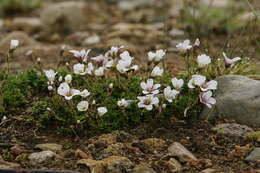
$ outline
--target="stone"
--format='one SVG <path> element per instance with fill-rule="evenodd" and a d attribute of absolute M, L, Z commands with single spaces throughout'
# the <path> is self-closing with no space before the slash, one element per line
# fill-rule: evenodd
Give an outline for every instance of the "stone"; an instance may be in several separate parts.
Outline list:
<path fill-rule="evenodd" d="M 182 166 L 176 159 L 172 158 L 171 157 L 167 163 L 168 170 L 170 170 L 170 172 L 177 172 L 181 170 Z"/>
<path fill-rule="evenodd" d="M 27 151 L 26 150 L 25 147 L 18 145 L 15 145 L 9 149 L 14 153 L 18 155 L 23 153 Z"/>
<path fill-rule="evenodd" d="M 237 75 L 226 75 L 220 77 L 217 79 L 218 83 L 218 88 L 215 93 L 215 97 L 217 101 L 216 105 L 212 109 L 204 108 L 204 109 L 201 115 L 201 119 L 211 119 L 217 116 L 222 116 L 234 119 L 238 122 L 242 124 L 251 125 L 256 125 L 254 126 L 260 125 L 260 81 L 251 79 L 243 76 Z"/>
<path fill-rule="evenodd" d="M 87 38 L 84 40 L 82 45 L 87 46 L 87 45 L 91 45 L 100 43 L 101 39 L 98 35 L 94 35 L 92 36 L 91 36 Z"/>
<path fill-rule="evenodd" d="M 170 30 L 169 35 L 173 37 L 177 37 L 184 36 L 184 31 L 182 30 L 177 29 L 173 28 L 175 29 Z"/>
<path fill-rule="evenodd" d="M 140 165 L 136 165 L 138 166 L 135 166 L 133 170 L 132 169 L 131 173 L 156 173 L 153 169 L 146 166 Z"/>
<path fill-rule="evenodd" d="M 39 18 L 29 17 L 17 17 L 11 22 L 10 27 L 11 29 L 16 30 L 23 31 L 29 34 L 32 33 L 33 33 L 40 30 L 41 26 L 41 22 Z"/>
<path fill-rule="evenodd" d="M 88 38 L 90 36 L 89 32 L 76 32 L 71 34 L 67 37 L 66 38 L 66 42 L 70 44 L 73 44 L 78 46 L 82 45 L 82 44 L 86 38 Z"/>
<path fill-rule="evenodd" d="M 245 160 L 248 161 L 255 161 L 260 162 L 260 147 L 256 148 L 252 151 L 250 153 L 246 158 Z"/>
<path fill-rule="evenodd" d="M 138 0 L 127 0 L 125 1 L 120 1 L 118 2 L 118 6 L 119 10 L 124 11 L 129 11 L 133 10 L 137 8 L 141 8 L 149 6 L 152 6 L 155 2 L 155 0 L 140 0 L 142 1 Z"/>
<path fill-rule="evenodd" d="M 111 173 L 123 173 L 128 171 L 132 166 L 133 168 L 133 164 L 128 158 L 124 157 L 116 156 L 112 156 L 105 159 L 96 161 L 97 160 L 89 159 L 83 159 L 78 161 L 77 164 L 77 165 L 82 166 L 82 165 L 87 167 L 91 172 L 100 173 L 108 172 Z"/>
<path fill-rule="evenodd" d="M 217 173 L 218 171 L 216 169 L 208 168 L 206 169 L 201 171 L 201 173 Z"/>
<path fill-rule="evenodd" d="M 48 150 L 46 151 L 38 152 L 30 154 L 28 158 L 30 162 L 31 165 L 36 165 L 44 163 L 48 163 L 52 161 L 52 159 L 57 155 L 53 152 Z"/>
<path fill-rule="evenodd" d="M 194 155 L 181 144 L 177 142 L 172 143 L 168 149 L 168 151 L 169 155 L 174 156 L 176 156 L 181 162 L 196 161 L 198 160 Z"/>
<path fill-rule="evenodd" d="M 55 143 L 47 143 L 43 144 L 39 144 L 35 146 L 35 148 L 43 150 L 43 151 L 48 150 L 55 152 L 60 152 L 62 150 L 63 146 Z"/>
<path fill-rule="evenodd" d="M 78 157 L 83 159 L 87 159 L 92 158 L 91 156 L 87 154 L 83 151 L 79 149 L 78 148 L 75 152 L 75 157 Z"/>
<path fill-rule="evenodd" d="M 238 137 L 245 137 L 243 138 L 249 137 L 247 136 L 255 132 L 254 131 L 252 128 L 251 128 L 245 125 L 242 125 L 234 123 L 221 123 L 223 124 L 219 124 L 212 128 L 212 130 L 217 132 L 218 133 L 219 133 L 231 136 Z"/>
<path fill-rule="evenodd" d="M 11 162 L 7 162 L 7 161 L 0 160 L 0 169 L 17 169 L 21 168 L 20 164 L 15 163 Z"/>
<path fill-rule="evenodd" d="M 143 143 L 145 148 L 146 148 L 151 151 L 158 150 L 162 150 L 166 147 L 166 143 L 163 139 L 155 138 L 147 138 L 149 139 L 145 139 L 140 142 Z"/>
<path fill-rule="evenodd" d="M 72 31 L 81 30 L 87 22 L 85 17 L 84 16 L 84 12 L 86 7 L 86 3 L 82 2 L 68 1 L 69 2 L 64 2 L 56 3 L 46 7 L 46 8 L 42 9 L 41 15 L 41 19 L 43 27 L 46 31 L 54 31 L 58 32 L 59 31 Z M 53 27 L 48 27 L 51 26 Z"/>
<path fill-rule="evenodd" d="M 199 3 L 200 1 L 201 5 L 203 5 L 207 7 L 210 6 L 210 7 L 221 8 L 228 7 L 226 6 L 230 5 L 230 1 L 228 0 L 200 0 Z"/>

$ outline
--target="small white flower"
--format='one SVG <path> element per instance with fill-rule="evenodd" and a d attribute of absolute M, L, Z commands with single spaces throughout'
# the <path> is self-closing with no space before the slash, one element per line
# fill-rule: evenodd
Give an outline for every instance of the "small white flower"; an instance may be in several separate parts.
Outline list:
<path fill-rule="evenodd" d="M 216 100 L 212 97 L 212 92 L 210 91 L 206 91 L 208 92 L 204 92 L 200 94 L 200 102 L 206 105 L 208 108 L 212 108 L 212 105 L 216 104 Z"/>
<path fill-rule="evenodd" d="M 153 79 L 148 79 L 146 83 L 145 82 L 141 82 L 140 85 L 143 90 L 143 94 L 154 94 L 154 95 L 159 93 L 158 87 L 159 89 L 161 86 L 161 84 L 154 84 L 154 83 Z"/>
<path fill-rule="evenodd" d="M 177 90 L 179 90 L 183 87 L 184 83 L 183 79 L 178 79 L 175 77 L 176 78 L 172 78 L 171 80 L 173 87 Z"/>
<path fill-rule="evenodd" d="M 198 67 L 201 68 L 205 67 L 206 66 L 211 63 L 211 58 L 208 56 L 204 54 L 200 55 L 197 57 L 197 59 Z"/>
<path fill-rule="evenodd" d="M 87 101 L 82 101 L 78 103 L 77 106 L 78 111 L 84 112 L 82 111 L 87 111 L 89 107 L 89 102 Z"/>
<path fill-rule="evenodd" d="M 118 64 L 116 66 L 117 70 L 121 73 L 125 73 L 129 71 L 131 69 L 131 65 L 132 61 L 119 60 Z"/>
<path fill-rule="evenodd" d="M 194 46 L 195 46 L 199 47 L 200 45 L 200 41 L 198 37 L 195 41 Z"/>
<path fill-rule="evenodd" d="M 78 123 L 76 124 L 80 124 L 81 121 L 79 120 L 75 121 Z"/>
<path fill-rule="evenodd" d="M 61 75 L 58 79 L 59 82 L 62 82 L 63 81 L 63 77 Z"/>
<path fill-rule="evenodd" d="M 132 70 L 137 71 L 139 70 L 139 66 L 137 65 L 133 65 L 131 68 Z"/>
<path fill-rule="evenodd" d="M 119 107 L 126 107 L 130 106 L 130 104 L 134 101 L 132 100 L 128 100 L 122 99 L 118 101 L 117 104 Z"/>
<path fill-rule="evenodd" d="M 69 82 L 70 84 L 72 80 L 72 76 L 69 74 L 65 76 L 65 82 L 69 84 Z"/>
<path fill-rule="evenodd" d="M 168 106 L 166 104 L 162 104 L 162 108 L 164 109 Z"/>
<path fill-rule="evenodd" d="M 186 40 L 182 43 L 180 43 L 175 47 L 179 50 L 185 52 L 193 47 L 190 45 L 190 40 L 186 39 L 188 40 Z"/>
<path fill-rule="evenodd" d="M 86 70 L 86 73 L 90 75 L 92 75 L 93 70 L 94 72 L 94 67 L 92 63 L 88 63 Z"/>
<path fill-rule="evenodd" d="M 73 67 L 74 73 L 80 75 L 85 75 L 87 72 L 84 64 L 77 63 L 79 64 L 75 64 Z"/>
<path fill-rule="evenodd" d="M 152 71 L 151 76 L 153 77 L 162 76 L 162 75 L 164 71 L 164 69 L 163 69 L 158 66 L 154 67 L 154 69 Z"/>
<path fill-rule="evenodd" d="M 44 70 L 45 76 L 49 79 L 47 80 L 51 83 L 49 84 L 53 84 L 53 83 L 55 79 L 56 74 L 58 73 L 51 69 L 49 70 Z"/>
<path fill-rule="evenodd" d="M 16 49 L 19 45 L 19 40 L 11 40 L 10 43 L 10 49 L 12 50 Z"/>
<path fill-rule="evenodd" d="M 41 62 L 41 58 L 39 56 L 36 61 L 39 63 Z"/>
<path fill-rule="evenodd" d="M 131 57 L 129 52 L 128 51 L 124 51 L 124 52 L 120 54 L 120 56 L 121 60 L 128 61 L 132 61 L 133 59 L 133 57 Z"/>
<path fill-rule="evenodd" d="M 58 94 L 65 97 L 66 100 L 71 100 L 73 96 L 81 94 L 80 93 L 80 91 L 75 89 L 71 89 L 68 84 L 69 83 L 64 82 L 63 83 L 62 82 L 58 88 Z"/>
<path fill-rule="evenodd" d="M 82 62 L 87 62 L 89 52 L 92 51 L 90 49 L 86 51 L 87 50 L 82 49 L 84 50 L 79 51 L 75 50 L 71 50 L 68 52 L 73 53 L 74 57 L 78 59 L 84 61 Z"/>
<path fill-rule="evenodd" d="M 113 85 L 114 87 L 113 83 L 110 83 L 109 86 L 110 89 L 113 89 Z"/>
<path fill-rule="evenodd" d="M 95 99 L 94 101 L 93 99 L 92 104 L 95 105 L 96 103 Z"/>
<path fill-rule="evenodd" d="M 50 84 L 48 87 L 49 92 L 50 91 L 54 90 L 53 89 L 53 88 Z"/>
<path fill-rule="evenodd" d="M 196 86 L 200 86 L 199 87 L 205 84 L 206 80 L 206 77 L 201 75 L 192 75 L 192 78 L 189 80 L 188 85 L 189 88 L 195 88 Z"/>
<path fill-rule="evenodd" d="M 5 116 L 3 116 L 1 122 L 3 122 L 7 120 L 7 117 Z"/>
<path fill-rule="evenodd" d="M 157 52 L 151 52 L 153 51 L 148 52 L 148 59 L 149 61 L 153 61 L 157 62 L 161 61 L 164 57 L 166 53 L 167 52 L 161 49 L 159 50 L 155 51 Z"/>
<path fill-rule="evenodd" d="M 46 110 L 50 112 L 51 111 L 52 111 L 50 107 L 47 107 Z"/>
<path fill-rule="evenodd" d="M 95 76 L 104 76 L 104 69 L 105 71 L 104 67 L 100 67 L 94 71 Z"/>
<path fill-rule="evenodd" d="M 225 65 L 232 65 L 241 60 L 241 58 L 240 57 L 236 57 L 232 59 L 228 58 L 224 52 L 223 51 L 224 61 Z"/>
<path fill-rule="evenodd" d="M 203 91 L 204 92 L 210 90 L 216 90 L 217 89 L 217 85 L 218 85 L 217 81 L 213 80 L 210 81 L 200 86 L 202 92 Z"/>
<path fill-rule="evenodd" d="M 120 47 L 113 46 L 112 48 L 111 46 L 111 49 L 105 53 L 105 56 L 108 57 L 112 57 L 112 58 L 116 57 L 120 49 L 124 48 L 124 46 L 120 46 Z"/>
<path fill-rule="evenodd" d="M 102 116 L 109 111 L 107 109 L 106 107 L 98 107 L 97 109 L 99 116 Z"/>
<path fill-rule="evenodd" d="M 138 106 L 140 108 L 144 108 L 149 111 L 151 111 L 153 108 L 153 106 L 158 106 L 159 102 L 159 101 L 158 97 L 156 97 L 153 95 L 148 95 L 144 96 L 136 97 L 139 99 Z"/>
<path fill-rule="evenodd" d="M 172 90 L 170 86 L 169 86 L 165 88 L 164 91 L 164 96 L 167 101 L 171 103 L 176 97 L 179 93 L 179 91 L 173 89 Z"/>
<path fill-rule="evenodd" d="M 67 66 L 71 65 L 67 62 L 64 64 Z"/>
<path fill-rule="evenodd" d="M 81 93 L 80 91 L 80 96 L 84 98 L 88 97 L 90 94 L 90 92 L 86 89 L 84 89 Z"/>

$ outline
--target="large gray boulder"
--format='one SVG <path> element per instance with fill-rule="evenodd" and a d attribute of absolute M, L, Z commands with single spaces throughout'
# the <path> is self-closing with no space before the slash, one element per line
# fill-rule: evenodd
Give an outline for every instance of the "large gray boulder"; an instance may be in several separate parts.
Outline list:
<path fill-rule="evenodd" d="M 202 113 L 202 118 L 205 119 L 209 118 L 213 118 L 217 116 L 223 116 L 231 118 L 237 120 L 239 123 L 257 126 L 260 125 L 260 81 L 251 79 L 243 76 L 235 75 L 225 75 L 217 79 L 218 83 L 218 89 L 215 94 L 215 97 L 217 101 L 216 106 L 211 109 L 205 108 Z"/>

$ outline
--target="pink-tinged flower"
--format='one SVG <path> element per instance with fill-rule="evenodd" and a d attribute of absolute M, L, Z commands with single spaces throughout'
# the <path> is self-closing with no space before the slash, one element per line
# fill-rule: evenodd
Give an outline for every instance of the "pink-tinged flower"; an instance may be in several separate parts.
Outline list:
<path fill-rule="evenodd" d="M 121 60 L 126 61 L 132 61 L 134 58 L 130 56 L 130 53 L 128 51 L 124 51 L 124 52 L 120 54 L 120 56 Z"/>
<path fill-rule="evenodd" d="M 153 61 L 157 62 L 161 61 L 164 57 L 166 53 L 166 51 L 161 49 L 159 50 L 155 51 L 157 52 L 151 52 L 153 51 L 148 52 L 148 59 L 149 61 Z"/>
<path fill-rule="evenodd" d="M 92 63 L 88 63 L 87 68 L 85 70 L 87 74 L 92 75 L 93 71 L 94 71 L 94 67 Z"/>
<path fill-rule="evenodd" d="M 208 108 L 212 108 L 212 105 L 216 104 L 216 100 L 212 97 L 212 92 L 210 91 L 206 91 L 208 92 L 204 92 L 200 94 L 200 102 L 206 105 Z"/>
<path fill-rule="evenodd" d="M 183 87 L 184 83 L 183 79 L 172 78 L 171 82 L 172 82 L 173 87 L 177 90 L 179 90 Z"/>
<path fill-rule="evenodd" d="M 186 40 L 182 43 L 180 43 L 175 47 L 180 51 L 185 52 L 193 47 L 192 46 L 191 44 L 190 46 L 190 40 L 186 39 L 188 40 Z"/>
<path fill-rule="evenodd" d="M 202 92 L 203 91 L 204 92 L 210 90 L 216 90 L 217 89 L 217 85 L 218 85 L 217 81 L 213 80 L 210 81 L 200 86 Z"/>
<path fill-rule="evenodd" d="M 149 111 L 151 111 L 153 108 L 153 106 L 158 106 L 159 102 L 159 101 L 158 97 L 156 97 L 153 95 L 148 95 L 144 96 L 136 97 L 139 99 L 138 106 L 140 108 L 144 108 Z"/>
<path fill-rule="evenodd" d="M 49 70 L 44 70 L 45 75 L 47 78 L 50 84 L 53 84 L 55 80 L 55 78 L 56 74 L 58 73 L 51 69 Z"/>
<path fill-rule="evenodd" d="M 196 86 L 200 86 L 199 87 L 205 84 L 206 80 L 206 77 L 201 75 L 192 75 L 192 78 L 189 80 L 188 85 L 189 88 L 195 88 Z"/>
<path fill-rule="evenodd" d="M 224 52 L 223 51 L 224 61 L 225 65 L 232 65 L 241 60 L 241 58 L 240 57 L 236 57 L 232 59 L 228 58 Z"/>
<path fill-rule="evenodd" d="M 87 74 L 86 68 L 84 64 L 83 64 L 77 63 L 79 64 L 75 64 L 73 67 L 74 73 L 79 75 L 83 75 Z"/>
<path fill-rule="evenodd" d="M 67 84 L 69 83 L 63 82 L 63 84 L 62 82 L 58 88 L 58 94 L 65 97 L 66 100 L 70 100 L 74 97 L 73 96 L 79 95 L 81 92 L 78 90 L 70 88 L 71 87 Z"/>
<path fill-rule="evenodd" d="M 164 96 L 167 101 L 171 103 L 176 97 L 179 93 L 179 91 L 173 89 L 172 90 L 170 86 L 169 86 L 165 88 L 164 91 Z"/>
<path fill-rule="evenodd" d="M 111 48 L 111 49 L 105 53 L 105 57 L 110 58 L 115 58 L 117 56 L 120 49 L 124 48 L 124 46 L 116 47 L 118 46 L 114 46 L 112 47 Z"/>
<path fill-rule="evenodd" d="M 69 52 L 73 54 L 75 58 L 76 58 L 83 61 L 83 62 L 87 62 L 89 52 L 92 51 L 90 49 L 86 51 L 85 49 L 79 51 L 75 50 L 70 50 Z"/>
<path fill-rule="evenodd" d="M 198 67 L 201 68 L 205 67 L 206 66 L 211 63 L 211 58 L 205 54 L 201 54 L 203 55 L 199 55 L 197 58 Z"/>
<path fill-rule="evenodd" d="M 140 85 L 143 90 L 143 92 L 142 90 L 143 94 L 152 94 L 154 95 L 159 93 L 159 90 L 158 90 L 161 86 L 161 84 L 154 84 L 154 83 L 153 79 L 148 79 L 146 83 L 145 82 L 141 82 L 141 83 Z"/>

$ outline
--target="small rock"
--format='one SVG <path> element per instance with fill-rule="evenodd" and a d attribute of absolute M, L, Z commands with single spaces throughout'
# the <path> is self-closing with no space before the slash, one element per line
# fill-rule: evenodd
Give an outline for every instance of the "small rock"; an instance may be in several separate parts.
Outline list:
<path fill-rule="evenodd" d="M 100 43 L 101 40 L 99 36 L 98 35 L 94 35 L 94 36 L 89 37 L 84 40 L 83 43 L 84 46 L 89 45 L 91 45 Z"/>
<path fill-rule="evenodd" d="M 129 11 L 133 10 L 137 8 L 151 6 L 155 3 L 155 0 L 140 0 L 142 1 L 138 0 L 127 0 L 125 1 L 120 1 L 118 4 L 119 11 L 120 10 L 125 11 Z"/>
<path fill-rule="evenodd" d="M 184 36 L 184 31 L 177 29 L 173 29 L 169 32 L 170 36 L 175 37 Z"/>
<path fill-rule="evenodd" d="M 139 165 L 135 166 L 135 167 L 132 171 L 131 173 L 156 173 L 153 169 L 146 166 L 140 165 Z"/>
<path fill-rule="evenodd" d="M 82 165 L 87 166 L 88 168 L 91 172 L 100 173 L 108 172 L 111 173 L 123 173 L 130 169 L 132 166 L 133 168 L 133 164 L 128 158 L 124 157 L 114 156 L 112 156 L 105 159 L 97 161 L 96 160 L 88 159 L 83 159 L 78 161 L 77 163 L 79 166 Z"/>
<path fill-rule="evenodd" d="M 55 152 L 60 152 L 61 151 L 63 146 L 55 143 L 48 143 L 44 144 L 39 144 L 35 146 L 35 148 L 43 150 L 43 151 L 48 150 Z"/>
<path fill-rule="evenodd" d="M 201 171 L 201 173 L 217 173 L 218 171 L 216 169 L 208 168 L 206 169 Z"/>
<path fill-rule="evenodd" d="M 228 6 L 230 2 L 229 0 L 200 0 L 201 5 L 205 5 L 206 7 L 210 6 L 211 7 L 219 8 L 223 8 Z"/>
<path fill-rule="evenodd" d="M 180 143 L 176 142 L 174 142 L 168 149 L 169 154 L 173 156 L 177 156 L 181 162 L 185 162 L 193 160 L 197 161 L 198 159 L 188 150 L 182 145 Z"/>
<path fill-rule="evenodd" d="M 21 166 L 19 164 L 11 162 L 7 162 L 2 160 L 0 160 L 0 169 L 19 169 Z"/>
<path fill-rule="evenodd" d="M 79 149 L 78 148 L 75 152 L 75 156 L 78 157 L 83 158 L 81 159 L 86 159 L 93 158 L 81 150 Z"/>
<path fill-rule="evenodd" d="M 223 124 L 219 124 L 212 128 L 212 130 L 217 132 L 218 133 L 224 134 L 236 137 L 246 137 L 251 134 L 254 133 L 254 130 L 245 125 L 243 125 L 232 123 L 221 123 Z"/>
<path fill-rule="evenodd" d="M 83 41 L 88 37 L 90 36 L 89 32 L 76 32 L 74 33 L 73 33 L 66 38 L 66 42 L 70 44 L 78 45 L 82 45 Z"/>
<path fill-rule="evenodd" d="M 9 149 L 14 153 L 18 155 L 23 153 L 27 151 L 26 150 L 23 146 L 18 145 L 15 145 Z"/>
<path fill-rule="evenodd" d="M 169 171 L 173 172 L 177 172 L 181 170 L 182 166 L 176 159 L 172 158 L 171 157 L 167 164 L 167 166 L 169 170 Z"/>
<path fill-rule="evenodd" d="M 149 139 L 145 139 L 140 142 L 143 143 L 145 148 L 151 151 L 157 150 L 161 150 L 165 148 L 166 147 L 166 143 L 163 139 L 155 138 L 147 138 Z"/>
<path fill-rule="evenodd" d="M 260 148 L 258 148 L 260 147 L 256 148 L 247 156 L 245 160 L 248 161 L 260 161 Z"/>
<path fill-rule="evenodd" d="M 56 155 L 54 152 L 50 151 L 41 151 L 43 152 L 39 152 L 30 154 L 28 158 L 29 158 L 31 165 L 36 165 L 44 163 L 47 163 L 51 161 Z"/>
<path fill-rule="evenodd" d="M 16 17 L 18 18 L 15 18 L 12 22 L 10 26 L 10 28 L 14 30 L 18 30 L 23 31 L 29 34 L 32 33 L 33 33 L 39 30 L 41 26 L 41 22 L 39 18 L 20 17 Z"/>

